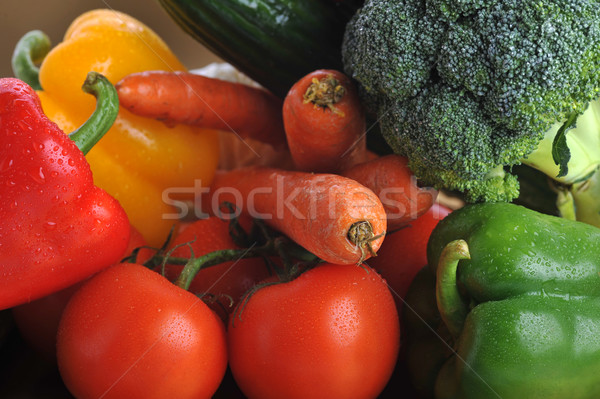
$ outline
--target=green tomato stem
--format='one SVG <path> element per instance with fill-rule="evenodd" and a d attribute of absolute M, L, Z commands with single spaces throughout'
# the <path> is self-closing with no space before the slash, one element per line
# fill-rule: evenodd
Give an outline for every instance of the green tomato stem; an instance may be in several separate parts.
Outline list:
<path fill-rule="evenodd" d="M 199 257 L 187 260 L 183 269 L 175 282 L 176 285 L 183 289 L 188 290 L 192 282 L 200 270 L 226 262 L 235 262 L 243 259 L 260 257 L 266 259 L 275 256 L 285 257 L 284 271 L 277 270 L 281 280 L 288 278 L 295 270 L 292 266 L 290 260 L 294 259 L 307 264 L 313 264 L 319 260 L 315 255 L 295 245 L 286 245 L 280 237 L 277 237 L 268 241 L 263 246 L 250 246 L 249 248 L 235 249 L 227 249 L 214 251 Z M 172 258 L 167 255 L 163 260 L 163 264 L 172 263 Z M 180 258 L 174 258 L 180 262 L 184 260 Z"/>
<path fill-rule="evenodd" d="M 226 262 L 261 256 L 261 253 L 252 248 L 246 249 L 229 249 L 214 251 L 200 257 L 190 260 L 185 266 L 175 282 L 175 285 L 183 289 L 188 290 L 193 280 L 199 271 L 205 268 Z"/>
<path fill-rule="evenodd" d="M 236 262 L 242 259 L 259 257 L 265 260 L 266 266 L 271 265 L 281 281 L 286 281 L 294 277 L 301 268 L 298 266 L 308 266 L 313 265 L 321 261 L 320 259 L 288 238 L 271 231 L 261 220 L 254 220 L 253 227 L 255 240 L 251 239 L 234 217 L 229 224 L 230 234 L 234 240 L 241 248 L 226 249 L 210 252 L 198 257 L 194 256 L 193 241 L 181 243 L 166 252 L 168 240 L 162 248 L 156 250 L 156 254 L 144 263 L 144 266 L 153 269 L 161 265 L 161 274 L 165 276 L 165 268 L 167 264 L 184 266 L 174 284 L 183 289 L 188 290 L 197 274 L 203 269 L 227 262 Z M 190 258 L 170 256 L 177 249 L 184 246 L 189 246 L 190 252 Z M 135 262 L 137 257 L 137 248 L 130 257 L 125 258 L 126 261 Z M 282 266 L 277 265 L 270 261 L 274 257 L 279 257 L 283 262 Z"/>

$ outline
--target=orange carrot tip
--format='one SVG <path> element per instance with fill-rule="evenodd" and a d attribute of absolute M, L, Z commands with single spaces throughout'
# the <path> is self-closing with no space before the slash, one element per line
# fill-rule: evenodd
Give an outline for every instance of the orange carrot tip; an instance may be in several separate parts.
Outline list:
<path fill-rule="evenodd" d="M 366 160 L 367 155 L 366 142 L 366 123 L 365 114 L 355 86 L 349 77 L 337 70 L 316 70 L 303 77 L 294 84 L 285 97 L 283 104 L 283 122 L 288 144 L 293 161 L 298 170 L 323 173 L 337 173 L 347 166 Z"/>
<path fill-rule="evenodd" d="M 376 254 L 384 238 L 387 226 L 387 217 L 380 199 L 369 189 L 352 179 L 333 174 L 318 174 L 264 167 L 247 167 L 217 174 L 211 187 L 211 204 L 212 208 L 225 201 L 231 202 L 239 209 L 255 218 L 262 219 L 266 224 L 282 233 L 324 261 L 337 264 L 357 264 Z"/>

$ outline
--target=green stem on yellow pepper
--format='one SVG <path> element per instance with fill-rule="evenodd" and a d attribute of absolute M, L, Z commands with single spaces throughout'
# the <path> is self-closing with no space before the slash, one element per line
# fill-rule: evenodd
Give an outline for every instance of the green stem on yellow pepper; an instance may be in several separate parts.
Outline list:
<path fill-rule="evenodd" d="M 18 42 L 13 53 L 12 60 L 12 67 L 15 77 L 27 83 L 35 90 L 43 90 L 39 81 L 39 68 L 35 65 L 41 62 L 51 49 L 51 42 L 48 36 L 43 32 L 39 30 L 34 30 L 25 34 Z"/>
<path fill-rule="evenodd" d="M 110 128 L 116 119 L 119 109 L 118 95 L 113 85 L 102 75 L 96 72 L 89 72 L 82 87 L 84 92 L 94 95 L 97 100 L 95 111 L 83 125 L 69 135 L 85 155 Z M 13 53 L 12 62 L 13 72 L 17 78 L 28 84 L 35 90 L 42 90 L 39 78 L 39 68 L 35 65 L 40 63 L 51 49 L 51 43 L 49 37 L 43 32 L 39 30 L 33 30 L 24 35 L 17 44 Z"/>

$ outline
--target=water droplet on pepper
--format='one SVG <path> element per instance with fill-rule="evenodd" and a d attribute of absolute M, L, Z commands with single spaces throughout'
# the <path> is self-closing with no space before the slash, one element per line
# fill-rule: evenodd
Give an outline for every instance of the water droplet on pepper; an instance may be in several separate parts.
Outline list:
<path fill-rule="evenodd" d="M 35 181 L 40 184 L 44 184 L 46 180 L 42 167 L 38 167 L 40 168 L 36 171 L 32 171 L 30 174 L 30 177 Z"/>
<path fill-rule="evenodd" d="M 12 166 L 14 162 L 14 160 L 12 159 L 5 158 L 0 161 L 0 173 L 3 173 L 9 170 Z"/>

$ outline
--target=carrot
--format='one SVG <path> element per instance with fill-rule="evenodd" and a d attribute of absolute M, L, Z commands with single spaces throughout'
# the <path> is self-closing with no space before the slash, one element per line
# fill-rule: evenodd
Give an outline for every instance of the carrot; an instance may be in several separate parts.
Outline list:
<path fill-rule="evenodd" d="M 291 156 L 298 170 L 315 172 L 336 173 L 344 167 L 366 160 L 366 122 L 364 110 L 359 100 L 356 88 L 350 78 L 338 70 L 322 70 L 311 72 L 296 82 L 288 92 L 283 103 L 283 122 Z"/>
<path fill-rule="evenodd" d="M 243 139 L 250 138 L 279 147 L 285 146 L 285 135 L 281 113 L 282 101 L 268 91 L 243 84 L 203 76 L 186 72 L 146 71 L 125 76 L 116 86 L 121 106 L 135 114 L 163 121 L 168 125 L 182 124 L 234 132 Z"/>
<path fill-rule="evenodd" d="M 254 218 L 260 219 L 324 261 L 337 264 L 356 264 L 375 254 L 382 243 L 386 228 L 386 215 L 380 200 L 372 191 L 353 180 L 335 174 L 317 174 L 256 166 L 252 166 L 231 171 L 217 173 L 211 187 L 211 202 L 213 209 L 224 201 L 229 201 Z"/>
<path fill-rule="evenodd" d="M 436 199 L 438 193 L 435 189 L 427 187 L 419 187 L 415 178 L 408 166 L 408 158 L 397 155 L 386 155 L 366 162 L 355 165 L 341 172 L 342 175 L 355 180 L 372 190 L 380 199 L 384 207 L 387 217 L 388 230 L 391 231 L 403 226 L 421 216 L 432 206 Z"/>

